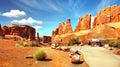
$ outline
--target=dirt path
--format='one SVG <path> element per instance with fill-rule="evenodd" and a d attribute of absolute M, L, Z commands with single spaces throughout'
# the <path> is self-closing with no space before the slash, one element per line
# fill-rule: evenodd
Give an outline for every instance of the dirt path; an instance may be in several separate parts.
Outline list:
<path fill-rule="evenodd" d="M 82 46 L 82 48 L 80 47 L 73 47 L 75 48 L 82 52 L 84 55 L 86 61 L 89 65 L 91 67 L 120 67 L 120 55 L 116 55 L 114 54 L 110 51 L 102 47 L 96 47 L 86 46 Z"/>
<path fill-rule="evenodd" d="M 15 43 L 17 42 L 10 40 L 0 40 L 0 67 L 88 67 L 88 65 L 84 62 L 81 64 L 73 64 L 70 62 L 71 60 L 68 55 L 68 52 L 59 51 L 59 50 L 52 49 L 49 47 L 15 47 Z M 44 51 L 48 54 L 47 55 L 48 60 L 46 61 L 38 61 L 37 65 L 35 62 L 37 61 L 34 59 L 25 59 L 25 56 L 30 55 L 31 55 L 37 50 L 39 49 L 46 50 Z M 84 60 L 82 54 L 81 56 L 81 60 Z"/>

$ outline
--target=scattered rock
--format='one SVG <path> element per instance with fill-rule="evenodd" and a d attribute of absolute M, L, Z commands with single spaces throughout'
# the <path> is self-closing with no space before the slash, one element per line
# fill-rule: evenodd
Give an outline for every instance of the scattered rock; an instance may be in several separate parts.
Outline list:
<path fill-rule="evenodd" d="M 74 55 L 73 55 L 71 59 L 71 62 L 77 64 L 81 63 L 80 62 L 80 55 L 76 55 L 78 54 Z"/>
<path fill-rule="evenodd" d="M 120 49 L 116 49 L 113 53 L 119 55 L 120 55 Z"/>
<path fill-rule="evenodd" d="M 69 47 L 62 47 L 60 48 L 64 51 L 68 51 L 69 53 L 70 49 Z"/>

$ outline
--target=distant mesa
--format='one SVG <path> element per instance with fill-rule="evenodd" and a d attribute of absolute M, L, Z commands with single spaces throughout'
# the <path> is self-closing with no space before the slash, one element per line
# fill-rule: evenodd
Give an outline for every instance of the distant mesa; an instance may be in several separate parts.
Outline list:
<path fill-rule="evenodd" d="M 7 36 L 5 37 L 17 36 L 23 38 L 32 40 L 35 39 L 35 33 L 36 33 L 35 29 L 30 26 L 26 25 L 21 25 L 13 24 L 9 26 L 2 26 L 0 25 L 1 26 L 0 29 L 0 36 L 4 37 Z"/>
<path fill-rule="evenodd" d="M 61 22 L 63 23 L 59 23 L 58 28 L 57 27 L 54 31 L 53 29 L 52 36 L 52 42 L 60 42 L 60 41 L 64 42 L 68 42 L 69 39 L 74 37 L 74 38 L 76 37 L 80 39 L 78 40 L 85 41 L 93 39 L 91 38 L 107 39 L 115 39 L 120 37 L 120 6 L 116 5 L 112 6 L 110 6 L 104 9 L 99 11 L 97 15 L 97 16 L 94 17 L 94 21 L 92 23 L 91 20 L 91 16 L 90 14 L 86 14 L 84 18 L 80 17 L 79 18 L 78 24 L 77 24 L 75 29 L 74 30 L 73 32 L 72 29 L 70 19 L 69 20 L 68 18 L 66 23 Z M 91 28 L 91 24 L 92 26 L 94 28 Z"/>

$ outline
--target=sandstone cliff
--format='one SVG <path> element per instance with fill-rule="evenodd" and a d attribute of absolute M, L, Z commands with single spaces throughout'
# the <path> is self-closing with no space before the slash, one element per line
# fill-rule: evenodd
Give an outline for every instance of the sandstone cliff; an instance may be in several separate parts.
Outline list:
<path fill-rule="evenodd" d="M 56 28 L 56 29 L 52 31 L 52 35 L 57 35 L 69 33 L 72 33 L 72 29 L 70 19 L 67 19 L 66 23 L 62 22 L 63 23 L 59 23 L 58 28 Z"/>
<path fill-rule="evenodd" d="M 23 38 L 30 39 L 35 39 L 35 29 L 27 25 L 19 25 L 13 24 L 10 26 L 2 26 L 2 28 L 4 35 L 15 35 L 19 36 Z"/>
<path fill-rule="evenodd" d="M 81 30 L 86 30 L 90 29 L 91 21 L 91 15 L 90 14 L 86 14 L 86 16 L 84 18 L 80 17 L 79 20 L 78 24 L 75 29 L 74 31 L 77 32 Z"/>
<path fill-rule="evenodd" d="M 81 17 L 79 17 L 79 20 L 77 25 L 74 31 L 75 32 L 77 32 L 81 30 L 81 21 L 84 19 Z"/>
<path fill-rule="evenodd" d="M 114 5 L 115 6 L 111 6 L 104 9 L 99 12 L 98 13 L 94 20 L 93 25 L 93 27 L 96 27 L 98 25 L 112 22 L 119 22 L 120 20 L 120 6 Z"/>
<path fill-rule="evenodd" d="M 70 19 L 67 19 L 67 21 L 63 29 L 64 34 L 68 33 L 72 33 L 72 30 L 71 23 Z"/>
<path fill-rule="evenodd" d="M 120 37 L 120 6 L 114 5 L 116 6 L 111 6 L 104 9 L 99 12 L 98 12 L 97 16 L 94 17 L 93 26 L 92 30 L 91 28 L 90 30 L 91 26 L 90 28 L 91 24 L 91 15 L 89 14 L 87 14 L 84 18 L 80 17 L 77 25 L 74 31 L 75 32 L 70 33 L 66 33 L 66 31 L 64 34 L 65 29 L 63 28 L 65 27 L 61 28 L 58 28 L 53 32 L 57 34 L 53 36 L 52 37 L 52 42 L 60 42 L 60 41 L 64 42 L 68 42 L 70 38 L 76 37 L 80 39 L 82 41 L 90 40 L 94 38 L 98 38 L 103 40 L 108 39 L 116 39 Z M 60 25 L 59 26 L 59 27 L 65 26 L 66 25 L 62 24 Z M 58 35 L 58 30 L 59 32 L 60 35 Z M 70 22 L 70 21 L 68 18 L 68 22 Z M 68 31 L 70 28 L 66 30 L 68 32 Z M 71 23 L 69 23 L 67 23 L 69 24 Z M 69 26 L 71 25 L 67 25 Z"/>

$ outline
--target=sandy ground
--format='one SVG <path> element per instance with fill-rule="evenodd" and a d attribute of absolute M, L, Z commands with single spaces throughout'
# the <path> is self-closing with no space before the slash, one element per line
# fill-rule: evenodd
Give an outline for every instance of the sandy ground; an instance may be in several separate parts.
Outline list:
<path fill-rule="evenodd" d="M 84 62 L 83 55 L 81 55 L 81 61 L 83 61 L 83 63 L 79 64 L 72 64 L 71 62 L 71 58 L 69 58 L 68 53 L 68 52 L 59 51 L 59 50 L 52 49 L 49 47 L 41 46 L 43 47 L 15 47 L 15 43 L 17 42 L 10 40 L 0 40 L 0 67 L 88 67 L 88 65 Z M 45 51 L 47 54 L 47 59 L 49 60 L 43 61 L 38 61 L 37 65 L 36 62 L 35 64 L 36 60 L 31 58 L 30 59 L 26 59 L 25 56 L 31 55 L 37 50 L 40 49 L 45 50 Z"/>

